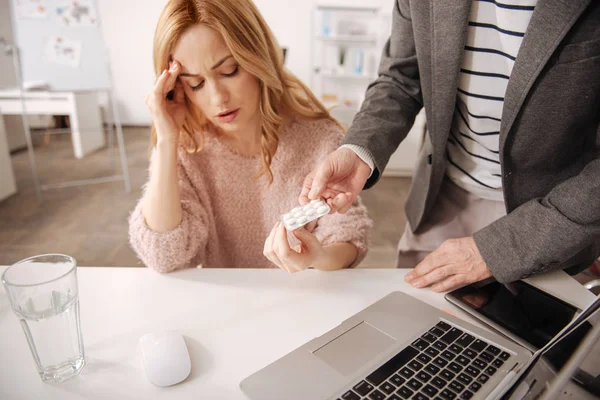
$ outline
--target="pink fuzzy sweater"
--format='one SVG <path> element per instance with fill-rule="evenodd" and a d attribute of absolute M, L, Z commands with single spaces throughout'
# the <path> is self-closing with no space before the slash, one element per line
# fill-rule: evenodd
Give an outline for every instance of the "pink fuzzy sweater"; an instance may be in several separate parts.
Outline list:
<path fill-rule="evenodd" d="M 298 197 L 305 177 L 321 159 L 337 147 L 342 137 L 342 130 L 329 120 L 310 121 L 297 119 L 290 122 L 281 130 L 279 146 L 271 164 L 274 181 L 269 188 L 264 176 L 257 181 L 256 177 L 260 168 L 260 157 L 248 157 L 231 150 L 212 133 L 206 132 L 204 149 L 198 153 L 191 154 L 180 148 L 178 154 L 178 172 L 181 195 L 182 223 L 173 230 L 163 233 L 152 231 L 145 222 L 140 201 L 130 216 L 129 225 L 130 244 L 145 265 L 160 272 L 167 272 L 181 268 L 196 267 L 214 267 L 269 268 L 276 267 L 263 254 L 264 242 L 280 215 L 298 205 Z M 313 232 L 322 243 L 350 242 L 358 248 L 359 255 L 353 266 L 357 265 L 365 256 L 372 223 L 364 207 L 356 203 L 346 214 L 330 214 L 321 218 Z M 298 243 L 296 238 L 289 234 L 290 245 Z"/>

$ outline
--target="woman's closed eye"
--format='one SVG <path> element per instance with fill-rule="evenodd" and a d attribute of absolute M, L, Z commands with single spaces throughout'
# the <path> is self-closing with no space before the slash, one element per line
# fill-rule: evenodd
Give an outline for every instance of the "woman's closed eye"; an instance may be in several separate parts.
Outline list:
<path fill-rule="evenodd" d="M 236 65 L 235 66 L 231 72 L 225 72 L 221 73 L 222 76 L 227 77 L 231 77 L 235 76 L 238 72 L 239 71 L 239 67 L 240 66 Z M 195 91 L 196 90 L 200 89 L 204 86 L 204 82 L 206 81 L 203 80 L 198 84 L 194 86 L 191 86 L 191 90 Z"/>
<path fill-rule="evenodd" d="M 239 70 L 239 66 L 236 64 L 232 71 L 228 73 L 223 73 L 222 75 L 226 77 L 231 77 L 237 74 L 238 70 Z"/>
<path fill-rule="evenodd" d="M 203 87 L 204 85 L 204 81 L 201 81 L 198 85 L 192 86 L 191 85 L 191 90 L 194 91 L 199 89 Z"/>

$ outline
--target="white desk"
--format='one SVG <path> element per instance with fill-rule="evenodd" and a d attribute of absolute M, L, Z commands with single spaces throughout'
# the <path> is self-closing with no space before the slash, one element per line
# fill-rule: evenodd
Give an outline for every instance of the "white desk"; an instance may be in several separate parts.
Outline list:
<path fill-rule="evenodd" d="M 311 339 L 324 333 L 363 308 L 395 290 L 402 290 L 436 307 L 452 309 L 460 316 L 464 316 L 443 299 L 442 294 L 435 294 L 426 289 L 419 290 L 408 287 L 403 280 L 406 270 L 387 269 L 383 270 L 363 269 L 328 272 L 310 271 L 289 275 L 279 270 L 236 270 L 194 269 L 163 275 L 141 268 L 79 268 L 79 278 L 82 330 L 88 364 L 80 376 L 58 385 L 43 384 L 38 376 L 24 335 L 10 307 L 4 290 L 0 290 L 0 399 L 187 399 L 226 400 L 246 399 L 237 386 L 242 379 Z M 167 388 L 158 388 L 149 383 L 142 368 L 138 345 L 138 338 L 147 332 L 174 329 L 185 335 L 192 362 L 192 374 L 181 384 Z M 570 278 L 557 275 L 554 280 L 560 281 L 562 288 L 577 294 L 577 301 L 591 302 L 595 297 Z"/>
<path fill-rule="evenodd" d="M 105 139 L 102 120 L 96 92 L 83 93 L 61 92 L 27 91 L 25 95 L 25 106 L 27 114 L 69 115 L 70 125 L 75 158 L 82 158 L 87 154 L 105 146 Z M 4 115 L 22 115 L 22 106 L 19 91 L 15 90 L 0 90 L 0 109 Z"/>

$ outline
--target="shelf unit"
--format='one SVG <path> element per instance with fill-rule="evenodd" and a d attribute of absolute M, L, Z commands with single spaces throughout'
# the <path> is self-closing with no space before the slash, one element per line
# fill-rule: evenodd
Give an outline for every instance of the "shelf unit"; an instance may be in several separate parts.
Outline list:
<path fill-rule="evenodd" d="M 311 88 L 318 97 L 332 109 L 332 113 L 344 126 L 349 126 L 360 106 L 367 87 L 376 77 L 376 69 L 379 62 L 379 53 L 385 39 L 383 34 L 380 7 L 350 6 L 318 4 L 313 8 L 311 31 Z"/>
<path fill-rule="evenodd" d="M 360 108 L 368 85 L 377 78 L 377 68 L 379 64 L 380 54 L 391 31 L 391 11 L 377 6 L 365 7 L 318 4 L 313 8 L 311 30 L 311 76 L 310 85 L 312 90 L 343 126 L 349 127 Z M 426 127 L 424 112 L 417 117 L 413 127 L 406 138 L 389 160 L 384 176 L 411 176 L 421 147 Z M 344 63 L 340 63 L 340 52 L 341 48 L 346 49 Z M 361 59 L 353 58 L 362 51 L 362 63 L 357 63 Z M 361 68 L 355 68 L 357 64 L 361 64 Z"/>
<path fill-rule="evenodd" d="M 373 44 L 377 43 L 377 37 L 373 35 L 363 36 L 344 35 L 332 36 L 325 36 L 321 35 L 316 37 L 316 40 L 327 42 L 338 42 L 361 43 L 368 43 Z"/>

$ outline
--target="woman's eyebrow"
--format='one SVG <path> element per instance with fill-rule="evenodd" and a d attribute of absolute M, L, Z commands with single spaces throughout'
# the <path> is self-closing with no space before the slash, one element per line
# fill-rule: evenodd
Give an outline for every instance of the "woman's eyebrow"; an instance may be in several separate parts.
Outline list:
<path fill-rule="evenodd" d="M 228 59 L 234 57 L 231 55 L 227 55 L 210 68 L 210 70 L 213 70 L 217 68 L 223 64 Z M 184 73 L 180 73 L 179 76 L 184 77 L 196 77 L 200 76 L 200 74 Z"/>

